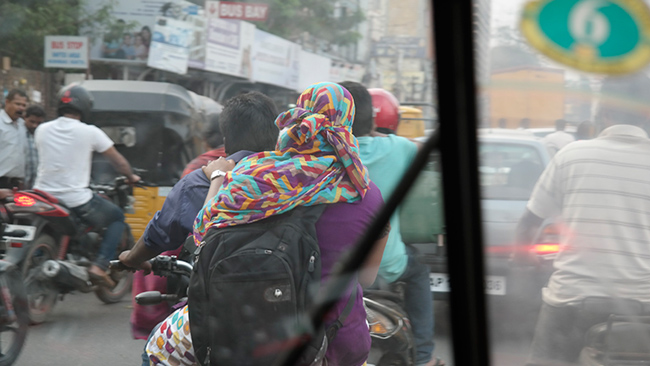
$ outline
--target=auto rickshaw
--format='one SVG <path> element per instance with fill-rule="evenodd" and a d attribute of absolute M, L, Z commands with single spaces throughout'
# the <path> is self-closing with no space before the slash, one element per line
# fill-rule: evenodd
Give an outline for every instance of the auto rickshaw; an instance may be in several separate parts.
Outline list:
<path fill-rule="evenodd" d="M 399 112 L 400 110 L 400 121 L 396 133 L 397 135 L 409 138 L 425 137 L 425 129 L 431 129 L 435 120 L 434 118 L 426 117 L 424 109 L 427 107 L 432 109 L 432 105 L 428 103 L 410 103 L 406 102 L 404 103 L 400 103 Z"/>
<path fill-rule="evenodd" d="M 128 223 L 136 240 L 143 234 L 144 230 L 156 211 L 160 210 L 169 191 L 180 178 L 185 165 L 195 157 L 206 151 L 202 135 L 212 115 L 220 113 L 221 106 L 209 98 L 197 95 L 179 85 L 159 82 L 112 80 L 89 80 L 81 83 L 94 97 L 94 106 L 87 123 L 98 126 L 114 141 L 116 149 L 127 159 L 145 181 L 156 186 L 144 188 L 135 187 L 133 194 L 136 200 L 134 205 L 135 213 L 126 215 Z M 92 181 L 103 183 L 112 181 L 116 173 L 102 155 L 96 154 L 93 160 Z"/>

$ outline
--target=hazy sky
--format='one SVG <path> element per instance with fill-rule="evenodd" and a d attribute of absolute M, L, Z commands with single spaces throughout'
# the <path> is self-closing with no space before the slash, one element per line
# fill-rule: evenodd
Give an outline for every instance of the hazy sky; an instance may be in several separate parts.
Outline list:
<path fill-rule="evenodd" d="M 508 26 L 513 27 L 517 25 L 520 12 L 525 0 L 489 0 L 491 3 L 491 26 L 493 30 L 501 26 Z"/>

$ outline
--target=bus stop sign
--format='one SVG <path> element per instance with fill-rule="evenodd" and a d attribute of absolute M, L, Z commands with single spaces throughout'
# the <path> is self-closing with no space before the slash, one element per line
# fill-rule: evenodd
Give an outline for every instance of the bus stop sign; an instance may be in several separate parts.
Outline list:
<path fill-rule="evenodd" d="M 532 46 L 551 59 L 583 71 L 607 74 L 623 74 L 637 71 L 650 62 L 650 12 L 644 1 L 636 0 L 538 0 L 528 2 L 524 8 L 520 25 L 523 34 Z"/>

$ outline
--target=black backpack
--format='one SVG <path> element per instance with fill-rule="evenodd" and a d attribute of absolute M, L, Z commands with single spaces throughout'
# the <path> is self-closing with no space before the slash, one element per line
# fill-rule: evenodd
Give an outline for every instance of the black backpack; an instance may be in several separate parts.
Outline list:
<path fill-rule="evenodd" d="M 317 295 L 321 278 L 320 250 L 317 240 L 315 224 L 327 205 L 318 205 L 309 207 L 298 207 L 289 212 L 249 224 L 209 230 L 200 246 L 196 250 L 196 258 L 188 292 L 189 316 L 193 347 L 197 361 L 202 365 L 224 365 L 269 366 L 283 359 L 298 343 L 298 337 L 311 328 L 307 315 Z M 325 331 L 318 332 L 310 341 L 298 364 L 302 366 L 317 365 L 321 363 L 330 340 L 334 337 L 353 307 L 357 292 L 353 292 L 344 310 L 336 322 Z"/>

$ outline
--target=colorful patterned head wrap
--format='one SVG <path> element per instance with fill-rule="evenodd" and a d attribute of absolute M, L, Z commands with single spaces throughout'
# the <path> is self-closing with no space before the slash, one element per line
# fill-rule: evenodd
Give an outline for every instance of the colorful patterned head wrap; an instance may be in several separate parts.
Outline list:
<path fill-rule="evenodd" d="M 199 213 L 195 223 L 194 233 L 196 244 L 200 243 L 207 230 L 212 226 L 223 227 L 254 222 L 273 215 L 281 214 L 301 205 L 305 206 L 341 202 L 354 202 L 364 197 L 369 185 L 368 172 L 359 157 L 358 144 L 352 133 L 352 124 L 355 109 L 352 96 L 345 88 L 333 83 L 320 83 L 310 86 L 299 98 L 296 107 L 280 114 L 274 122 L 282 132 L 275 151 L 253 154 L 240 161 L 232 172 L 227 173 L 220 191 Z"/>

